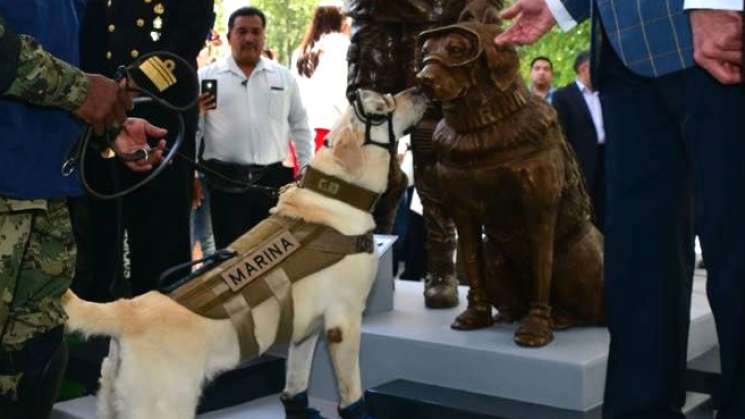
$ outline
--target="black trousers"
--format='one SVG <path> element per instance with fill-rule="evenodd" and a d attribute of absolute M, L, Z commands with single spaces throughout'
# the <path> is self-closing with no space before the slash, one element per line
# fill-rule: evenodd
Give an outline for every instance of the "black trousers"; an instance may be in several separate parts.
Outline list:
<path fill-rule="evenodd" d="M 588 192 L 590 196 L 593 207 L 593 212 L 594 222 L 597 228 L 604 233 L 606 199 L 605 174 L 605 144 L 601 144 L 597 146 L 597 159 L 595 172 L 593 181 Z"/>
<path fill-rule="evenodd" d="M 155 179 L 133 193 L 117 200 L 101 200 L 91 197 L 81 199 L 72 215 L 77 241 L 82 244 L 78 253 L 80 273 L 74 280 L 73 289 L 86 299 L 97 301 L 108 301 L 130 294 L 136 296 L 157 288 L 159 274 L 174 266 L 191 260 L 190 218 L 194 179 L 193 167 L 177 155 L 165 170 Z M 134 173 L 124 167 L 118 159 L 103 160 L 94 153 L 89 153 L 87 163 L 87 177 L 96 190 L 107 193 L 119 191 L 139 181 L 150 173 L 142 174 Z M 170 130 L 167 139 L 169 148 L 176 140 L 178 121 L 176 116 L 151 105 L 139 105 L 136 110 L 136 116 L 145 118 L 153 124 Z M 194 134 L 196 130 L 197 113 L 194 109 L 184 113 L 185 127 L 184 140 L 180 152 L 188 156 L 194 156 Z M 125 230 L 128 238 L 130 269 L 130 284 L 122 284 L 123 270 L 123 242 Z"/>
<path fill-rule="evenodd" d="M 208 186 L 210 194 L 211 216 L 214 237 L 217 249 L 223 249 L 263 220 L 268 217 L 270 209 L 277 203 L 277 198 L 262 190 L 251 190 L 241 193 L 227 192 Z M 293 182 L 292 168 L 284 167 L 280 162 L 264 167 L 258 185 L 274 188 L 279 188 Z"/>
<path fill-rule="evenodd" d="M 68 356 L 68 350 L 63 338 L 63 327 L 61 326 L 34 338 L 21 350 L 10 355 L 0 352 L 0 369 L 8 373 L 23 373 L 17 392 L 17 397 L 12 397 L 8 395 L 0 396 L 0 418 L 5 419 L 48 419 L 50 415 L 64 377 Z"/>
<path fill-rule="evenodd" d="M 607 315 L 611 339 L 603 415 L 607 419 L 684 419 L 680 410 L 685 398 L 681 378 L 686 364 L 692 281 L 694 215 L 708 269 L 707 292 L 716 323 L 721 354 L 722 370 L 720 419 L 745 418 L 745 239 L 745 195 L 742 191 L 745 180 L 745 92 L 741 86 L 723 86 L 698 66 L 654 79 L 640 77 L 627 70 L 607 44 L 600 63 L 600 94 L 607 136 L 606 151 L 607 203 L 605 229 L 605 282 Z"/>

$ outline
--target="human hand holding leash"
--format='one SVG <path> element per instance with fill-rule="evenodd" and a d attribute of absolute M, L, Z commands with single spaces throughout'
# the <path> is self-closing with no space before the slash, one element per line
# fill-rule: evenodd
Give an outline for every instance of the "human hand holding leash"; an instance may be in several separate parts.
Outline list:
<path fill-rule="evenodd" d="M 114 141 L 114 145 L 118 155 L 132 155 L 144 150 L 144 157 L 136 160 L 123 159 L 124 164 L 131 170 L 135 172 L 144 172 L 152 170 L 153 166 L 158 164 L 162 161 L 166 143 L 163 137 L 167 134 L 167 130 L 155 126 L 140 118 L 127 118 L 124 122 L 120 133 Z M 151 149 L 147 141 L 147 137 L 160 138 L 157 146 Z"/>
<path fill-rule="evenodd" d="M 89 82 L 89 89 L 88 94 L 82 105 L 73 113 L 87 123 L 94 127 L 94 132 L 98 135 L 103 134 L 106 129 L 111 127 L 116 128 L 121 126 L 126 121 L 126 112 L 133 108 L 132 100 L 130 96 L 122 86 L 114 81 L 101 75 L 93 74 L 87 74 Z"/>
<path fill-rule="evenodd" d="M 722 84 L 735 84 L 742 83 L 743 47 L 743 17 L 741 12 L 721 10 L 698 9 L 689 12 L 694 46 L 694 60 Z"/>
<path fill-rule="evenodd" d="M 499 14 L 501 18 L 507 20 L 514 20 L 514 23 L 502 33 L 496 37 L 494 41 L 497 46 L 516 45 L 522 45 L 531 44 L 535 42 L 556 25 L 556 21 L 545 1 L 546 0 L 518 0 L 514 5 L 506 9 Z"/>

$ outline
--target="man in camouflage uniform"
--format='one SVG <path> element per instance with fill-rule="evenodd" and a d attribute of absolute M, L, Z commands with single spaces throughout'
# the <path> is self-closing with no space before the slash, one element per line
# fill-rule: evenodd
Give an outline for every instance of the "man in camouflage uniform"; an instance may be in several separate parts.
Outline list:
<path fill-rule="evenodd" d="M 467 0 L 348 0 L 347 5 L 348 14 L 354 19 L 351 43 L 348 55 L 349 67 L 348 98 L 352 100 L 357 89 L 366 88 L 385 93 L 393 93 L 415 85 L 417 37 L 420 32 L 439 26 L 455 23 Z M 427 231 L 426 245 L 428 262 L 424 294 L 426 306 L 432 308 L 448 308 L 458 305 L 457 283 L 453 258 L 456 245 L 454 224 L 446 212 L 446 206 L 434 176 L 435 158 L 431 145 L 434 129 L 441 116 L 437 107 L 431 107 L 423 119 L 411 135 L 414 168 L 415 186 L 424 206 L 423 214 Z M 391 232 L 399 200 L 406 186 L 406 178 L 396 161 L 392 159 L 388 191 L 381 199 L 375 212 L 377 231 Z"/>
<path fill-rule="evenodd" d="M 60 46 L 78 43 L 74 0 L 59 1 L 35 0 L 20 2 L 0 0 L 0 129 L 4 133 L 0 145 L 0 294 L 0 412 L 3 419 L 32 419 L 48 417 L 61 382 L 66 362 L 66 348 L 62 342 L 63 326 L 66 317 L 59 299 L 69 285 L 73 276 L 75 253 L 65 196 L 80 189 L 79 178 L 62 178 L 60 170 L 66 151 L 80 133 L 81 124 L 71 119 L 69 113 L 94 126 L 99 133 L 109 127 L 124 124 L 122 134 L 116 138 L 116 147 L 128 153 L 146 144 L 145 134 L 160 136 L 165 134 L 141 121 L 126 120 L 126 110 L 132 107 L 130 98 L 115 82 L 102 76 L 86 74 L 49 53 L 33 37 L 15 34 L 12 28 L 22 25 L 72 60 L 76 56 Z M 133 169 L 146 170 L 159 159 L 162 151 L 156 151 L 150 160 L 128 163 Z M 42 16 L 57 15 L 59 25 L 42 22 Z"/>

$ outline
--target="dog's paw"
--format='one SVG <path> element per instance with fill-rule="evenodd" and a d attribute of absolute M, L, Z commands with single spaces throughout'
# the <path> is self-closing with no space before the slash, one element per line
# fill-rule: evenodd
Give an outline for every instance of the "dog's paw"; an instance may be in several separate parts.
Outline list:
<path fill-rule="evenodd" d="M 486 305 L 485 307 L 469 307 L 455 319 L 450 328 L 457 330 L 474 330 L 489 327 L 495 323 L 491 313 L 491 306 Z"/>
<path fill-rule="evenodd" d="M 544 305 L 533 305 L 527 317 L 515 333 L 514 340 L 518 345 L 526 347 L 541 347 L 546 345 L 553 341 L 553 324 L 551 316 L 551 308 Z"/>
<path fill-rule="evenodd" d="M 343 419 L 374 419 L 365 409 L 364 399 L 357 400 L 358 401 L 343 409 L 339 409 L 339 416 Z"/>
<path fill-rule="evenodd" d="M 280 399 L 284 407 L 286 419 L 324 419 L 317 410 L 310 408 L 308 404 L 308 397 L 307 392 L 303 392 L 291 397 L 287 393 L 282 393 Z"/>

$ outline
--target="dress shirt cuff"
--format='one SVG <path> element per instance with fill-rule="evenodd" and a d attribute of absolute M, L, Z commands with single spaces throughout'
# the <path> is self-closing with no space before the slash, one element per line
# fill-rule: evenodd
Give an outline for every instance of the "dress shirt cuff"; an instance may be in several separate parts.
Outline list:
<path fill-rule="evenodd" d="M 546 3 L 550 11 L 555 19 L 561 30 L 565 32 L 570 30 L 576 26 L 577 22 L 572 16 L 564 5 L 560 0 L 546 0 Z"/>
<path fill-rule="evenodd" d="M 743 11 L 743 0 L 685 0 L 684 5 L 684 10 L 699 9 L 725 10 L 736 11 Z"/>

